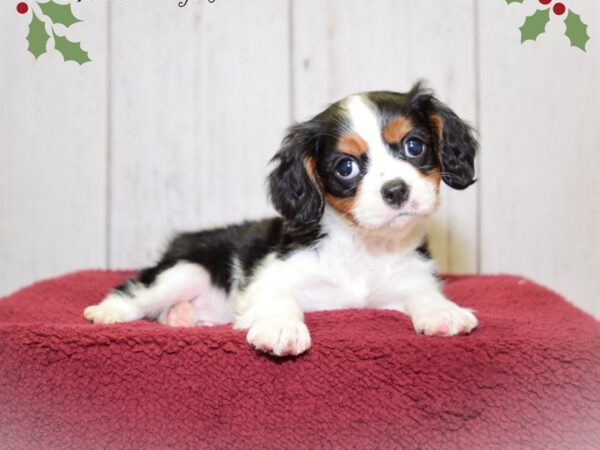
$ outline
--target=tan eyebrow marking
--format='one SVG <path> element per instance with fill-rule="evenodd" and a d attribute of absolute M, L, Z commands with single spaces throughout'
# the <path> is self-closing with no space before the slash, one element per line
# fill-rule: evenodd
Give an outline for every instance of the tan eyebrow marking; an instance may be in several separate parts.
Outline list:
<path fill-rule="evenodd" d="M 444 120 L 439 114 L 433 113 L 429 116 L 431 126 L 436 138 L 437 138 L 438 142 L 434 142 L 433 146 L 435 150 L 438 160 L 438 164 L 441 157 L 440 154 L 440 147 L 439 142 L 443 138 L 444 126 Z"/>
<path fill-rule="evenodd" d="M 306 160 L 304 164 L 308 175 L 311 180 L 315 183 L 317 183 L 318 178 L 316 172 L 316 165 L 314 157 L 310 156 L 306 159 Z"/>
<path fill-rule="evenodd" d="M 429 116 L 432 127 L 438 138 L 441 139 L 442 137 L 444 127 L 444 123 L 442 118 L 437 114 L 434 113 Z"/>
<path fill-rule="evenodd" d="M 359 156 L 367 152 L 368 146 L 367 142 L 357 134 L 346 134 L 339 139 L 338 146 L 338 150 L 344 153 L 354 156 Z"/>
<path fill-rule="evenodd" d="M 405 117 L 401 116 L 394 116 L 388 121 L 383 130 L 382 136 L 387 143 L 392 144 L 396 144 L 400 142 L 413 127 L 413 126 L 409 119 Z"/>

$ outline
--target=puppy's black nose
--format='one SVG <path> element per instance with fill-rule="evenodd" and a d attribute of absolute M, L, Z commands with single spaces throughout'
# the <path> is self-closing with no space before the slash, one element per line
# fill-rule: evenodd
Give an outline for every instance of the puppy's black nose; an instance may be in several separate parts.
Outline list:
<path fill-rule="evenodd" d="M 410 194 L 410 188 L 403 180 L 399 179 L 395 179 L 385 183 L 382 187 L 381 192 L 384 202 L 394 209 L 399 209 L 408 198 Z"/>

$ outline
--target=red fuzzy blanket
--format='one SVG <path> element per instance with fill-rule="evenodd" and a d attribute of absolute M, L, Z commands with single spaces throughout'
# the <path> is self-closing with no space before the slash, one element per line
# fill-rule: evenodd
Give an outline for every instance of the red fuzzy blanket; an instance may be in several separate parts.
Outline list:
<path fill-rule="evenodd" d="M 0 449 L 191 448 L 481 448 L 600 448 L 600 324 L 550 291 L 522 278 L 503 276 L 446 277 L 445 292 L 459 304 L 475 308 L 481 325 L 471 336 L 447 338 L 416 335 L 407 316 L 392 311 L 350 310 L 308 314 L 306 319 L 313 336 L 313 348 L 303 357 L 279 360 L 256 353 L 246 344 L 244 333 L 227 327 L 175 329 L 147 322 L 102 326 L 87 324 L 81 315 L 84 307 L 100 300 L 110 287 L 123 280 L 125 272 L 86 271 L 39 283 L 0 301 Z"/>

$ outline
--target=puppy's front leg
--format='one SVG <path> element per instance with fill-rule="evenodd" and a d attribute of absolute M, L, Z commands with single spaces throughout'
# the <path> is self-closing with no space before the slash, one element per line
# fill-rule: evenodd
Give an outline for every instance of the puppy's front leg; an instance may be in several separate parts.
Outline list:
<path fill-rule="evenodd" d="M 405 310 L 411 318 L 416 331 L 430 336 L 452 336 L 460 334 L 468 334 L 479 324 L 471 309 L 461 307 L 449 300 L 436 288 L 426 290 L 420 293 L 411 295 L 405 305 Z"/>
<path fill-rule="evenodd" d="M 296 302 L 290 297 L 272 297 L 268 299 L 257 301 L 238 317 L 234 325 L 236 329 L 248 329 L 247 340 L 255 349 L 279 356 L 292 355 L 298 355 L 309 349 L 311 345 L 311 338 L 307 327 L 304 322 L 302 313 Z M 268 298 L 268 292 L 265 292 L 266 298 Z"/>
<path fill-rule="evenodd" d="M 260 273 L 256 278 L 238 297 L 236 301 L 236 319 L 233 326 L 237 329 L 248 330 L 247 340 L 255 349 L 279 356 L 292 355 L 298 355 L 309 349 L 311 345 L 311 338 L 307 327 L 304 322 L 303 312 L 295 299 L 296 283 L 291 279 L 280 273 Z"/>

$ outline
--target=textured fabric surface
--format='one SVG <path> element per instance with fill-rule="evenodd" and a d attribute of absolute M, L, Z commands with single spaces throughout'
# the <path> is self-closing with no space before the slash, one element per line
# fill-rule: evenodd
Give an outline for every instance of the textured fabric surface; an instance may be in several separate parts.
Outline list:
<path fill-rule="evenodd" d="M 393 311 L 353 310 L 312 313 L 306 317 L 313 339 L 313 348 L 301 358 L 274 359 L 250 350 L 243 333 L 227 327 L 175 329 L 147 322 L 103 326 L 87 324 L 81 315 L 84 307 L 101 299 L 111 286 L 123 280 L 127 272 L 86 271 L 38 283 L 0 301 L 0 449 L 221 448 L 598 448 L 600 444 L 600 324 L 550 291 L 522 278 L 503 276 L 446 276 L 445 293 L 459 304 L 475 308 L 481 325 L 471 336 L 444 338 L 415 335 L 408 317 Z"/>

